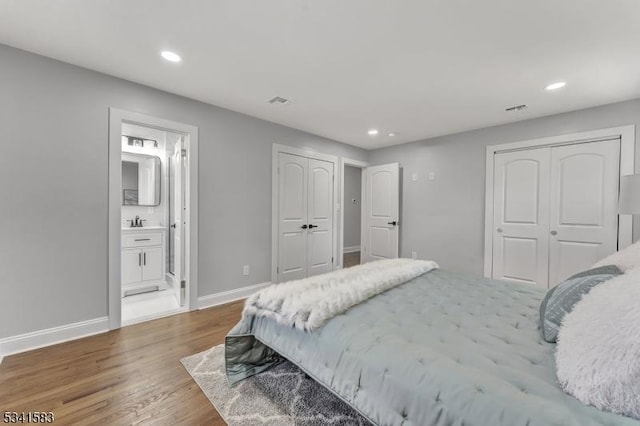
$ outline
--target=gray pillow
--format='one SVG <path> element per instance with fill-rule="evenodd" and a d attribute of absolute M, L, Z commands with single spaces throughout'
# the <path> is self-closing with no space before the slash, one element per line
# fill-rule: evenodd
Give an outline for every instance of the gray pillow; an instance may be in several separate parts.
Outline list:
<path fill-rule="evenodd" d="M 616 265 L 606 265 L 576 274 L 572 276 L 548 291 L 540 307 L 540 331 L 543 339 L 548 342 L 555 344 L 561 323 L 565 315 L 569 313 L 577 302 L 595 286 L 623 273 Z"/>

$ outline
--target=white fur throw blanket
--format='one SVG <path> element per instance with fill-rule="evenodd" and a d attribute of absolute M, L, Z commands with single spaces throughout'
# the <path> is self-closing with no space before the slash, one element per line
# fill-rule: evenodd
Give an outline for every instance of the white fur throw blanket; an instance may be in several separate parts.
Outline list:
<path fill-rule="evenodd" d="M 640 298 L 640 268 L 634 268 L 625 273 L 595 287 L 578 302 L 570 313 L 564 317 L 559 333 L 556 354 L 557 377 L 564 390 L 585 404 L 593 405 L 599 409 L 624 415 L 640 420 L 640 309 L 638 305 Z"/>
<path fill-rule="evenodd" d="M 287 326 L 294 326 L 301 330 L 312 331 L 322 326 L 330 319 L 378 294 L 397 286 L 439 267 L 434 261 L 403 259 L 390 259 L 377 261 L 303 279 L 272 285 L 256 293 L 247 299 L 243 312 L 243 317 L 250 315 L 267 317 Z"/>

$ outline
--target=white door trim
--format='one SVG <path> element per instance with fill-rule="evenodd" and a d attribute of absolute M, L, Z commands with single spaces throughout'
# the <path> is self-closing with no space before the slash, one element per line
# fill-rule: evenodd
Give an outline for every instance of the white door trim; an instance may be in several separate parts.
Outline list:
<path fill-rule="evenodd" d="M 526 149 L 545 146 L 553 146 L 588 142 L 610 138 L 620 138 L 620 176 L 628 175 L 635 173 L 635 125 L 623 126 L 589 131 L 515 142 L 487 146 L 486 151 L 485 213 L 485 239 L 484 262 L 484 277 L 492 277 L 494 203 L 493 196 L 494 174 L 494 157 L 497 152 Z M 619 215 L 618 244 L 619 249 L 629 246 L 632 242 L 633 236 L 633 223 L 631 215 Z"/>
<path fill-rule="evenodd" d="M 186 203 L 187 207 L 185 233 L 185 256 L 188 310 L 194 310 L 198 308 L 197 300 L 198 278 L 198 127 L 135 112 L 128 111 L 116 108 L 109 108 L 109 175 L 108 208 L 108 307 L 109 329 L 116 329 L 121 327 L 121 311 L 120 272 L 121 264 L 120 259 L 122 222 L 121 217 L 121 126 L 123 122 L 179 133 L 186 134 L 187 163 L 188 173 L 186 177 Z"/>
<path fill-rule="evenodd" d="M 339 230 L 339 242 L 336 266 L 339 268 L 343 268 L 344 250 L 344 210 L 345 209 L 344 202 L 344 188 L 345 182 L 344 177 L 346 165 L 360 168 L 362 170 L 369 166 L 368 162 L 342 157 L 340 160 L 340 192 L 339 215 L 340 219 Z M 365 191 L 365 188 L 361 180 L 361 223 L 362 221 L 362 209 Z M 361 231 L 361 237 L 360 248 L 364 247 L 362 242 L 363 235 Z"/>
<path fill-rule="evenodd" d="M 274 143 L 272 147 L 272 245 L 271 250 L 272 254 L 271 271 L 271 282 L 278 283 L 277 271 L 278 261 L 278 225 L 279 211 L 278 162 L 278 157 L 279 153 L 286 153 L 329 162 L 333 164 L 334 175 L 333 182 L 333 192 L 334 196 L 333 205 L 333 231 L 334 238 L 332 252 L 334 269 L 335 268 L 337 256 L 338 234 L 338 224 L 336 207 L 338 202 L 338 193 L 337 188 L 338 182 L 335 176 L 338 164 L 338 157 L 332 155 L 321 153 L 309 148 L 300 148 Z"/>

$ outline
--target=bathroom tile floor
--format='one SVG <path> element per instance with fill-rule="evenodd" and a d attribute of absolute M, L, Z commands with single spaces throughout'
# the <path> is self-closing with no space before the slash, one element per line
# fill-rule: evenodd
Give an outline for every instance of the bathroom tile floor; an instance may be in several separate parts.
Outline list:
<path fill-rule="evenodd" d="M 122 298 L 122 325 L 126 325 L 161 317 L 185 310 L 180 307 L 175 291 L 171 290 L 157 291 L 129 296 Z"/>

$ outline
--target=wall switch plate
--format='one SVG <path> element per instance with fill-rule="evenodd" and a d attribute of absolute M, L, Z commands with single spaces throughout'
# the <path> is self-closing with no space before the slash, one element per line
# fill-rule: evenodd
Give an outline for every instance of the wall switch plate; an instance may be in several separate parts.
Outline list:
<path fill-rule="evenodd" d="M 435 180 L 435 172 L 429 172 L 428 177 L 429 175 L 429 180 Z"/>
<path fill-rule="evenodd" d="M 411 176 L 411 181 L 416 182 L 418 181 L 418 175 L 417 173 L 413 173 Z"/>
<path fill-rule="evenodd" d="M 416 251 L 412 251 L 411 255 L 412 257 L 412 259 L 417 259 L 417 253 Z"/>
<path fill-rule="evenodd" d="M 248 265 L 244 265 L 243 268 L 243 276 L 248 276 L 250 272 L 250 266 Z"/>

